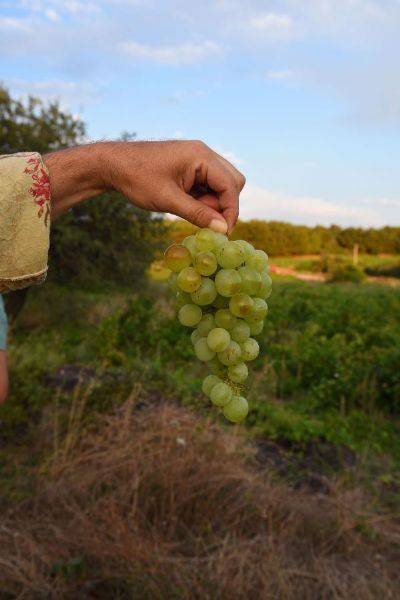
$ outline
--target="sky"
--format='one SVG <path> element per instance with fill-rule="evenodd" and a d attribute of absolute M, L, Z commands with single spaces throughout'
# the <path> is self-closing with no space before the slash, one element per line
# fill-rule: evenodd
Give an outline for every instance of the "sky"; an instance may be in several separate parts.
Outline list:
<path fill-rule="evenodd" d="M 200 139 L 233 162 L 246 175 L 247 184 L 241 198 L 240 217 L 290 221 L 294 223 L 373 227 L 400 225 L 400 0 L 167 0 L 0 0 L 0 80 L 15 96 L 35 95 L 60 102 L 62 106 L 86 121 L 89 140 L 117 138 L 123 131 L 136 132 L 139 139 Z"/>

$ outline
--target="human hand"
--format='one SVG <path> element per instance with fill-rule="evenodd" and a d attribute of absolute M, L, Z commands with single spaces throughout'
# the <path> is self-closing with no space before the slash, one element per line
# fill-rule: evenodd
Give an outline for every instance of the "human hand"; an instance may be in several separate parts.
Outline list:
<path fill-rule="evenodd" d="M 114 189 L 122 193 L 135 205 L 146 210 L 175 214 L 201 227 L 209 227 L 217 231 L 229 233 L 235 225 L 238 215 L 239 195 L 245 183 L 245 177 L 232 165 L 200 141 L 163 141 L 159 142 L 117 142 L 99 143 L 65 150 L 47 155 L 44 160 L 50 172 L 52 199 L 52 214 L 56 216 L 82 200 L 100 193 L 106 189 Z"/>

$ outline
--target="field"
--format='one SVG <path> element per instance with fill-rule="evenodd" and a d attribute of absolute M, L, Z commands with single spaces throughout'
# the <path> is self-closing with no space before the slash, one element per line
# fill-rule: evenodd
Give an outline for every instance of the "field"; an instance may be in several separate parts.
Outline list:
<path fill-rule="evenodd" d="M 139 297 L 124 289 L 94 290 L 67 289 L 50 283 L 32 291 L 11 335 L 10 360 L 12 387 L 8 403 L 1 409 L 0 496 L 0 582 L 6 598 L 35 596 L 53 591 L 54 597 L 177 598 L 273 597 L 280 598 L 395 598 L 400 592 L 397 564 L 400 557 L 399 489 L 400 483 L 400 288 L 374 284 L 330 284 L 284 281 L 277 277 L 270 303 L 270 312 L 248 395 L 252 410 L 246 426 L 230 427 L 209 406 L 200 390 L 203 371 L 193 356 L 188 333 L 176 322 L 165 284 L 153 280 Z"/>

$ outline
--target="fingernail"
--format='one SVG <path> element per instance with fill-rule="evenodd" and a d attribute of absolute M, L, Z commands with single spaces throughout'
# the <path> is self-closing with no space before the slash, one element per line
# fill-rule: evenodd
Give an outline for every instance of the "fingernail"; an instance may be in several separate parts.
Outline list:
<path fill-rule="evenodd" d="M 223 233 L 224 235 L 227 231 L 227 224 L 226 222 L 219 219 L 212 219 L 209 225 L 209 228 L 216 232 Z"/>

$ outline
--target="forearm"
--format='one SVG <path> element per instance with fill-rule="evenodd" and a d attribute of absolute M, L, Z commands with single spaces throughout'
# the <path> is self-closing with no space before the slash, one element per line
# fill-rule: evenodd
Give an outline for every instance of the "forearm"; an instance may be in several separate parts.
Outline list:
<path fill-rule="evenodd" d="M 43 160 L 49 172 L 51 196 L 51 216 L 54 218 L 65 212 L 78 203 L 91 198 L 101 193 L 107 189 L 103 174 L 104 169 L 102 144 L 85 145 L 54 152 L 43 156 Z"/>

